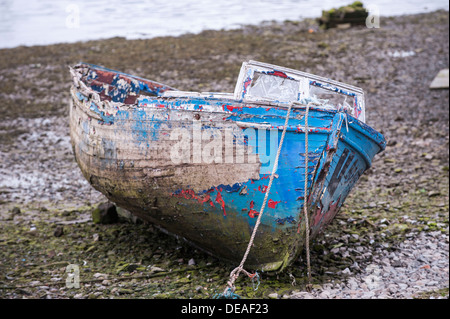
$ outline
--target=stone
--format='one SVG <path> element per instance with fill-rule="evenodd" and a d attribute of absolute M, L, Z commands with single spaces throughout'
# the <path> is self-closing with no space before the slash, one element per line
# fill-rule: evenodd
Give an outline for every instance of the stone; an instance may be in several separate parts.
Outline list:
<path fill-rule="evenodd" d="M 351 274 L 351 272 L 349 268 L 345 268 L 342 272 L 342 274 L 347 274 L 345 275 Z"/>
<path fill-rule="evenodd" d="M 100 241 L 101 239 L 100 235 L 98 233 L 94 233 L 96 234 L 93 234 L 93 241 L 96 242 Z"/>
<path fill-rule="evenodd" d="M 60 237 L 64 234 L 63 227 L 61 226 L 57 226 L 54 232 L 54 236 L 56 237 Z"/>
<path fill-rule="evenodd" d="M 91 213 L 93 222 L 97 224 L 112 224 L 117 222 L 118 220 L 118 216 L 116 208 L 117 207 L 113 204 L 108 202 L 100 204 L 96 209 L 94 209 Z"/>
<path fill-rule="evenodd" d="M 117 292 L 121 295 L 128 294 L 132 294 L 133 292 L 133 290 L 125 288 L 119 288 Z"/>

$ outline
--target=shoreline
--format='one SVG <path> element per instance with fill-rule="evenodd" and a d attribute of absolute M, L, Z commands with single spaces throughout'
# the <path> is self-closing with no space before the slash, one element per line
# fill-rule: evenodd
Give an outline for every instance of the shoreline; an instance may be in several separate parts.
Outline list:
<path fill-rule="evenodd" d="M 82 44 L 88 42 L 101 41 L 105 41 L 113 39 L 122 39 L 127 41 L 140 40 L 149 40 L 157 38 L 163 38 L 180 37 L 194 35 L 198 35 L 204 32 L 224 32 L 255 27 L 261 28 L 262 27 L 273 27 L 277 25 L 282 25 L 289 22 L 303 23 L 307 23 L 312 26 L 317 25 L 316 21 L 320 16 L 315 17 L 300 17 L 297 19 L 271 20 L 263 20 L 258 23 L 252 24 L 239 23 L 235 26 L 217 29 L 210 29 L 206 28 L 200 31 L 196 32 L 187 31 L 176 34 L 169 34 L 138 38 L 129 38 L 120 35 L 108 37 L 102 37 L 94 39 L 89 39 L 66 42 L 53 42 L 45 44 L 22 44 L 11 47 L 0 47 L 0 50 L 4 50 L 22 48 L 26 48 L 59 45 Z M 431 11 L 427 11 L 412 13 L 405 13 L 390 15 L 380 15 L 380 19 L 394 19 L 398 17 L 409 16 L 414 16 L 433 13 L 438 11 L 449 12 L 449 9 L 441 8 Z M 323 9 L 325 10 L 329 10 L 333 8 Z"/>
<path fill-rule="evenodd" d="M 174 37 L 160 37 L 144 40 L 107 39 L 68 44 L 0 49 L 0 189 L 0 245 L 2 250 L 0 265 L 0 287 L 0 298 L 210 298 L 223 288 L 233 266 L 205 255 L 146 224 L 134 224 L 129 221 L 108 225 L 93 224 L 89 219 L 91 212 L 104 198 L 91 188 L 82 176 L 72 155 L 67 124 L 70 78 L 67 66 L 82 60 L 157 81 L 183 90 L 232 92 L 242 62 L 251 59 L 289 67 L 362 87 L 366 93 L 367 123 L 384 134 L 388 142 L 386 150 L 374 159 L 372 166 L 362 177 L 327 232 L 313 243 L 312 258 L 314 289 L 310 294 L 304 290 L 306 269 L 303 257 L 279 277 L 264 274 L 258 291 L 253 291 L 251 281 L 239 280 L 239 295 L 248 298 L 383 298 L 390 299 L 448 297 L 449 137 L 448 90 L 429 90 L 428 86 L 439 70 L 449 67 L 449 11 L 441 11 L 381 19 L 381 29 L 353 28 L 309 31 L 310 25 L 303 20 L 270 25 L 248 26 L 239 30 L 210 31 Z M 80 289 L 64 288 L 66 264 L 80 264 L 83 284 Z M 387 274 L 374 290 L 365 280 L 378 269 Z M 413 270 L 419 277 L 410 280 L 404 275 Z M 63 236 L 54 235 L 57 226 L 63 226 Z M 292 287 L 290 273 L 298 284 Z M 154 276 L 159 271 L 165 276 Z"/>

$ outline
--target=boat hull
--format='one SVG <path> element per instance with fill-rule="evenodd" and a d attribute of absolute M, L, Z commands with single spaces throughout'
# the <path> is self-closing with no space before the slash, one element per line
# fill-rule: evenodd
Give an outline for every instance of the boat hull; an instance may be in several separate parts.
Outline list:
<path fill-rule="evenodd" d="M 150 97 L 136 107 L 125 107 L 107 111 L 97 106 L 95 101 L 73 86 L 70 116 L 71 140 L 76 160 L 86 179 L 110 200 L 139 217 L 155 224 L 169 232 L 181 237 L 217 257 L 238 263 L 245 252 L 267 189 L 287 110 L 287 106 L 248 105 L 230 100 L 197 98 L 169 99 Z M 335 111 L 310 108 L 308 120 L 308 206 L 310 213 L 311 237 L 317 236 L 332 220 L 359 177 L 369 166 L 374 155 L 384 148 L 382 136 L 354 118 Z M 305 169 L 305 119 L 306 107 L 298 107 L 292 110 L 277 170 L 266 208 L 245 267 L 266 270 L 281 270 L 292 262 L 303 248 L 306 228 L 303 216 Z M 222 143 L 217 147 L 218 135 Z"/>

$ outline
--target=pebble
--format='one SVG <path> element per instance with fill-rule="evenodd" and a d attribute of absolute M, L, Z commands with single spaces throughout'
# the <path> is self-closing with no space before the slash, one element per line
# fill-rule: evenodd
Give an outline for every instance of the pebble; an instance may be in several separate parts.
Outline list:
<path fill-rule="evenodd" d="M 310 293 L 297 291 L 291 294 L 290 299 L 307 299 L 311 298 L 328 299 L 411 299 L 417 297 L 418 293 L 448 288 L 449 282 L 449 256 L 448 227 L 446 232 L 427 232 L 417 233 L 412 237 L 399 244 L 399 250 L 389 251 L 387 247 L 375 248 L 369 245 L 374 262 L 360 266 L 360 272 L 351 272 L 348 267 L 342 273 L 347 275 L 346 279 L 340 284 L 330 285 L 323 285 L 321 289 L 315 289 Z M 431 267 L 426 260 L 436 260 L 435 265 Z M 339 251 L 338 254 L 344 255 L 346 251 Z"/>
<path fill-rule="evenodd" d="M 63 227 L 61 226 L 57 226 L 54 232 L 54 236 L 56 237 L 60 237 L 64 234 Z"/>
<path fill-rule="evenodd" d="M 92 218 L 94 223 L 103 224 L 109 224 L 116 223 L 118 220 L 118 216 L 117 212 L 116 207 L 115 205 L 109 202 L 99 204 L 97 208 L 92 211 Z"/>

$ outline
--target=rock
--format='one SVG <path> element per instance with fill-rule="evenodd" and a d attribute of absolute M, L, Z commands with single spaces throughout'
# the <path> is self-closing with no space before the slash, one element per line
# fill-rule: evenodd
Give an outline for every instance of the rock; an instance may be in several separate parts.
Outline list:
<path fill-rule="evenodd" d="M 194 266 L 196 264 L 194 259 L 192 258 L 188 261 L 188 265 L 190 266 Z"/>
<path fill-rule="evenodd" d="M 276 293 L 272 293 L 268 295 L 268 298 L 273 299 L 278 299 L 278 294 Z"/>
<path fill-rule="evenodd" d="M 140 265 L 134 264 L 124 263 L 118 267 L 116 271 L 117 273 L 124 272 L 132 272 L 136 270 Z"/>
<path fill-rule="evenodd" d="M 37 236 L 38 234 L 37 228 L 33 225 L 34 226 L 31 226 L 29 231 L 27 232 L 26 233 L 26 234 L 34 236 Z"/>
<path fill-rule="evenodd" d="M 63 229 L 63 227 L 61 226 L 57 226 L 55 231 L 54 232 L 54 236 L 56 237 L 60 237 L 64 234 Z"/>
<path fill-rule="evenodd" d="M 428 197 L 432 197 L 439 196 L 441 193 L 438 191 L 431 191 L 428 193 Z"/>
<path fill-rule="evenodd" d="M 351 274 L 351 272 L 349 268 L 345 268 L 342 272 L 342 274 L 348 274 L 346 275 Z"/>
<path fill-rule="evenodd" d="M 95 278 L 100 279 L 107 279 L 108 277 L 108 275 L 103 273 L 96 273 L 92 276 Z"/>
<path fill-rule="evenodd" d="M 408 285 L 404 283 L 398 283 L 399 288 L 403 290 L 404 290 L 409 287 L 408 286 Z"/>
<path fill-rule="evenodd" d="M 399 260 L 395 261 L 394 260 L 391 264 L 392 267 L 400 268 L 401 267 L 405 267 L 406 265 L 405 263 Z"/>
<path fill-rule="evenodd" d="M 17 207 L 15 207 L 11 210 L 10 210 L 6 217 L 6 220 L 10 221 L 15 219 L 14 218 L 14 217 L 20 214 L 21 214 L 21 210 Z"/>
<path fill-rule="evenodd" d="M 127 294 L 132 294 L 133 292 L 133 290 L 124 288 L 120 288 L 119 290 L 118 288 L 118 292 L 120 295 Z"/>
<path fill-rule="evenodd" d="M 134 215 L 130 212 L 120 207 L 116 207 L 116 210 L 120 220 L 123 221 L 135 224 L 142 224 L 143 222 L 140 218 Z"/>
<path fill-rule="evenodd" d="M 100 283 L 104 286 L 109 286 L 111 283 L 111 281 L 106 279 L 104 280 Z"/>
<path fill-rule="evenodd" d="M 151 266 L 150 271 L 152 273 L 163 272 L 167 271 L 165 269 L 155 266 Z"/>
<path fill-rule="evenodd" d="M 100 235 L 98 233 L 94 233 L 96 234 L 93 234 L 93 241 L 96 242 L 100 241 L 101 239 Z"/>
<path fill-rule="evenodd" d="M 99 224 L 112 224 L 117 222 L 118 220 L 118 216 L 115 205 L 111 203 L 107 202 L 108 203 L 103 203 L 98 206 L 97 208 L 92 211 L 92 219 L 94 223 Z"/>
<path fill-rule="evenodd" d="M 367 10 L 363 6 L 362 2 L 356 1 L 353 3 L 339 8 L 335 8 L 326 11 L 322 11 L 322 18 L 317 19 L 320 25 L 326 29 L 330 28 L 337 27 L 344 24 L 344 28 L 346 28 L 355 25 L 365 25 L 368 14 Z"/>

